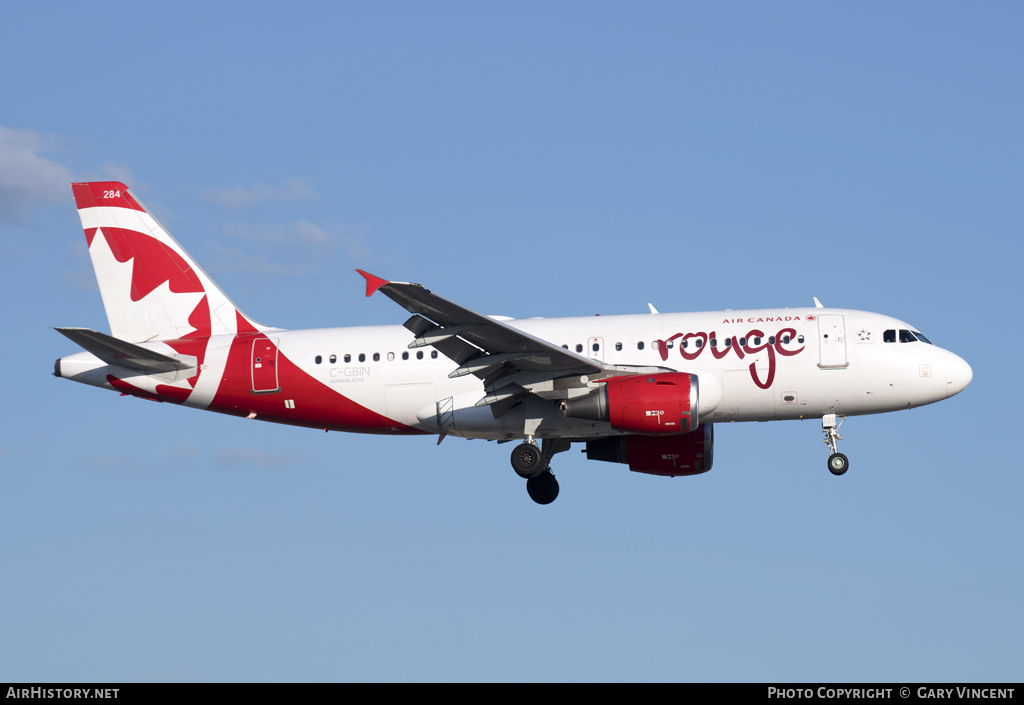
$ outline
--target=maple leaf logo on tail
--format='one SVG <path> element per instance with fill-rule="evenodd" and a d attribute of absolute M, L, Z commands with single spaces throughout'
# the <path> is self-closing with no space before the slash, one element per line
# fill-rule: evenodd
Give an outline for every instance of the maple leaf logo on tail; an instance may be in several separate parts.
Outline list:
<path fill-rule="evenodd" d="M 170 234 L 144 207 L 123 183 L 116 182 L 72 183 L 74 194 L 113 337 L 135 343 L 159 340 L 176 340 L 269 329 L 245 317 Z"/>

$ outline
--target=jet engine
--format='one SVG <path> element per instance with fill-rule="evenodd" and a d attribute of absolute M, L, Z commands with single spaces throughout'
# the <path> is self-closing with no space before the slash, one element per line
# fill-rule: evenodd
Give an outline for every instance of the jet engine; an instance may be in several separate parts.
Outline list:
<path fill-rule="evenodd" d="M 714 439 L 713 424 L 701 424 L 694 432 L 683 435 L 657 437 L 638 435 L 626 435 L 609 437 L 586 442 L 587 459 L 628 464 L 631 471 L 663 476 L 679 476 L 694 475 L 709 471 L 712 467 Z"/>
<path fill-rule="evenodd" d="M 694 374 L 675 372 L 612 378 L 605 381 L 599 390 L 584 396 L 568 399 L 565 404 L 565 412 L 568 417 L 608 422 L 616 430 L 624 432 L 655 435 L 688 433 L 699 426 L 698 377 Z"/>

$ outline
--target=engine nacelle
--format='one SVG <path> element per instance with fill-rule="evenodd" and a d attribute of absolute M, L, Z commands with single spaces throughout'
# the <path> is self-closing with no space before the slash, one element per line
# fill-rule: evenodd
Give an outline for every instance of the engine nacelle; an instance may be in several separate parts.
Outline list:
<path fill-rule="evenodd" d="M 713 463 L 714 434 L 712 424 L 704 424 L 696 428 L 694 432 L 679 436 L 666 436 L 656 437 L 637 435 L 614 436 L 586 442 L 587 459 L 628 464 L 631 471 L 664 476 L 682 476 L 699 474 L 710 470 Z"/>
<path fill-rule="evenodd" d="M 669 372 L 650 375 L 637 375 L 609 379 L 597 392 L 567 400 L 565 410 L 567 417 L 609 422 L 613 429 L 629 433 L 660 435 L 685 433 L 694 430 L 699 424 L 699 387 L 697 374 Z"/>

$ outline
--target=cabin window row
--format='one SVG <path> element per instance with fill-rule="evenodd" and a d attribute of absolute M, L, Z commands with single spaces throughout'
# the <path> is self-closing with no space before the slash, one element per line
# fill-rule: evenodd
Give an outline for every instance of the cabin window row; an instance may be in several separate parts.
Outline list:
<path fill-rule="evenodd" d="M 367 361 L 367 354 L 363 353 L 359 353 L 356 357 L 357 361 L 361 363 Z M 346 354 L 342 356 L 343 362 L 347 364 L 353 361 L 353 354 Z M 333 354 L 328 357 L 329 364 L 336 364 L 338 360 L 338 356 Z M 393 361 L 397 358 L 394 352 L 387 352 L 386 357 L 387 361 Z M 420 350 L 415 352 L 415 359 L 420 360 L 424 359 L 424 351 Z M 382 354 L 374 352 L 371 357 L 373 362 L 379 362 Z M 323 363 L 323 355 L 316 355 L 314 359 L 315 364 L 319 365 Z M 401 354 L 401 360 L 410 360 L 410 353 L 407 351 L 403 351 Z M 430 352 L 430 359 L 436 359 L 439 353 L 435 350 Z"/>
<path fill-rule="evenodd" d="M 703 346 L 704 342 L 702 338 L 695 338 L 681 341 L 680 346 L 684 349 L 688 349 L 691 342 L 696 349 Z M 751 345 L 758 346 L 762 344 L 762 338 L 758 336 L 750 338 Z M 717 338 L 711 338 L 707 343 L 712 347 L 719 347 L 719 342 Z M 724 338 L 724 347 L 732 347 L 733 337 Z M 741 346 L 747 345 L 748 337 L 739 337 L 737 343 Z M 790 344 L 791 336 L 785 335 L 781 337 L 782 344 Z M 583 353 L 585 347 L 581 344 L 575 344 L 576 353 Z M 769 336 L 767 340 L 769 345 L 776 345 L 776 336 Z M 600 352 L 600 343 L 592 343 L 592 352 Z M 646 344 L 642 341 L 637 341 L 637 350 L 644 350 Z M 675 343 L 674 339 L 665 342 L 667 349 L 672 349 Z M 619 342 L 615 344 L 615 351 L 623 351 L 623 343 Z M 659 341 L 655 340 L 650 343 L 652 349 L 658 350 Z M 806 338 L 800 334 L 797 338 L 798 343 L 803 344 Z M 568 350 L 570 345 L 562 344 L 563 348 Z"/>

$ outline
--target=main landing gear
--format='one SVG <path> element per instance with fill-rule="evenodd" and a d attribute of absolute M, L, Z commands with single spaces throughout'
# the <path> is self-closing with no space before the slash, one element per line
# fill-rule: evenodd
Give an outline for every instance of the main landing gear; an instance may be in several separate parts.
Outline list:
<path fill-rule="evenodd" d="M 549 504 L 557 498 L 559 491 L 559 485 L 550 468 L 550 461 L 554 454 L 567 450 L 571 445 L 569 441 L 562 439 L 544 439 L 542 448 L 538 447 L 532 437 L 528 437 L 526 441 L 513 449 L 510 460 L 513 468 L 520 477 L 527 480 L 527 491 L 532 500 L 541 505 Z"/>
<path fill-rule="evenodd" d="M 838 433 L 838 429 L 845 420 L 845 417 L 841 417 L 837 426 L 835 414 L 827 414 L 822 417 L 822 429 L 825 435 L 824 443 L 829 446 L 833 454 L 829 457 L 827 465 L 831 473 L 837 476 L 843 475 L 849 469 L 849 462 L 846 456 L 837 450 L 837 442 L 844 438 Z"/>

